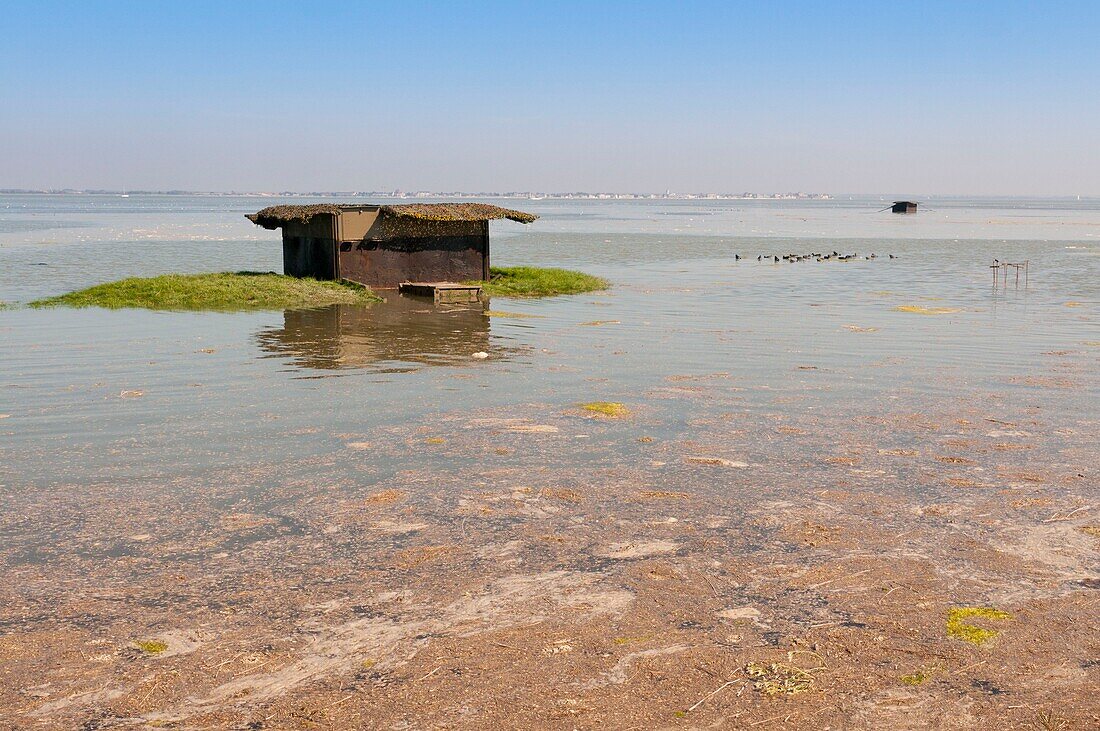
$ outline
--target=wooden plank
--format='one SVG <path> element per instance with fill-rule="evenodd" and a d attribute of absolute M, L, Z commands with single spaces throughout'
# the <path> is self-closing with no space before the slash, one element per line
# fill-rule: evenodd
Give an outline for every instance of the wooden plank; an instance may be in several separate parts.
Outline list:
<path fill-rule="evenodd" d="M 399 293 L 419 296 L 432 297 L 438 303 L 476 302 L 481 296 L 481 287 L 476 285 L 469 285 L 450 282 L 404 282 L 399 285 Z"/>

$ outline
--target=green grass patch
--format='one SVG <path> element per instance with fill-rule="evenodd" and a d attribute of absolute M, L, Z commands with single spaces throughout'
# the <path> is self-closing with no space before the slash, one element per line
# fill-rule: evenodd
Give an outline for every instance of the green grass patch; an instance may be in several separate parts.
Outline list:
<path fill-rule="evenodd" d="M 969 620 L 975 618 L 989 620 L 1011 620 L 1011 614 L 1002 610 L 986 607 L 957 607 L 949 610 L 947 617 L 946 627 L 948 636 L 980 646 L 997 636 L 999 631 L 984 628 L 970 623 Z"/>
<path fill-rule="evenodd" d="M 319 280 L 293 277 L 274 273 L 239 272 L 184 275 L 171 274 L 145 278 L 130 278 L 32 302 L 30 307 L 99 307 L 111 309 L 138 308 L 157 310 L 203 310 L 230 311 L 296 308 L 372 302 L 380 300 L 370 289 L 351 282 Z"/>
<path fill-rule="evenodd" d="M 525 297 L 538 297 L 589 292 L 603 290 L 610 287 L 610 281 L 580 272 L 556 268 L 520 267 L 493 267 L 490 271 L 490 278 L 488 282 L 470 282 L 482 286 L 484 293 L 490 296 Z"/>

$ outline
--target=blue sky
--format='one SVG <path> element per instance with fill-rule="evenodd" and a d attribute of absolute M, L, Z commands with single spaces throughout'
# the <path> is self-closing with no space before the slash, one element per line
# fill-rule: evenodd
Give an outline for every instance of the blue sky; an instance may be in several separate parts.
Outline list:
<path fill-rule="evenodd" d="M 682 191 L 805 191 L 1052 195 L 1100 195 L 1100 3 L 709 3 L 253 3 L 227 2 L 6 3 L 0 58 L 0 187 L 75 187 L 270 190 L 392 189 Z"/>

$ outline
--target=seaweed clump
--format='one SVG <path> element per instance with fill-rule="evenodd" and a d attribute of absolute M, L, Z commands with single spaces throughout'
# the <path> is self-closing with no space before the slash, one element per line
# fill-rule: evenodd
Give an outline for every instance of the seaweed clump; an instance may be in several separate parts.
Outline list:
<path fill-rule="evenodd" d="M 998 630 L 987 629 L 970 623 L 968 620 L 975 618 L 991 620 L 1008 620 L 1012 618 L 1011 614 L 1005 611 L 987 607 L 957 607 L 949 610 L 947 617 L 946 627 L 948 636 L 980 646 L 991 640 L 1000 634 Z"/>
<path fill-rule="evenodd" d="M 753 687 L 758 691 L 770 696 L 783 695 L 796 695 L 812 689 L 814 680 L 812 675 L 809 671 L 784 663 L 772 663 L 765 665 L 753 662 L 745 666 L 745 672 L 753 681 Z"/>
<path fill-rule="evenodd" d="M 956 308 L 944 307 L 927 307 L 916 305 L 902 305 L 894 308 L 895 311 L 902 312 L 927 315 L 948 314 L 958 313 L 962 310 Z"/>

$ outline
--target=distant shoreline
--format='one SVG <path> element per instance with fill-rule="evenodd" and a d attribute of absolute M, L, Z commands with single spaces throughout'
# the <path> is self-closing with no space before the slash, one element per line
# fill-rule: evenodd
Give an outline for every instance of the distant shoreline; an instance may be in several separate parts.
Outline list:
<path fill-rule="evenodd" d="M 419 192 L 405 193 L 398 191 L 314 191 L 306 192 L 146 190 L 60 189 L 0 188 L 0 195 L 114 196 L 119 197 L 142 196 L 227 197 L 270 199 L 305 198 L 412 200 L 456 199 L 477 200 L 484 199 L 618 201 L 652 201 L 656 200 L 683 201 L 841 201 L 857 199 L 888 200 L 894 199 L 995 201 L 999 200 L 1066 201 L 1100 201 L 1100 195 L 980 195 L 958 194 L 866 193 L 660 193 L 559 192 L 555 193 L 531 192 Z"/>
<path fill-rule="evenodd" d="M 412 193 L 403 193 L 399 191 L 314 191 L 310 192 L 202 191 L 164 190 L 44 189 L 6 188 L 0 190 L 1 195 L 56 195 L 167 196 L 246 197 L 269 198 L 306 197 L 412 199 L 427 199 L 446 198 L 450 199 L 601 200 L 833 200 L 834 196 L 822 193 L 776 193 L 772 194 L 756 193 L 667 193 L 663 194 L 587 192 L 555 193 L 531 192 L 435 192 L 420 191 Z"/>

